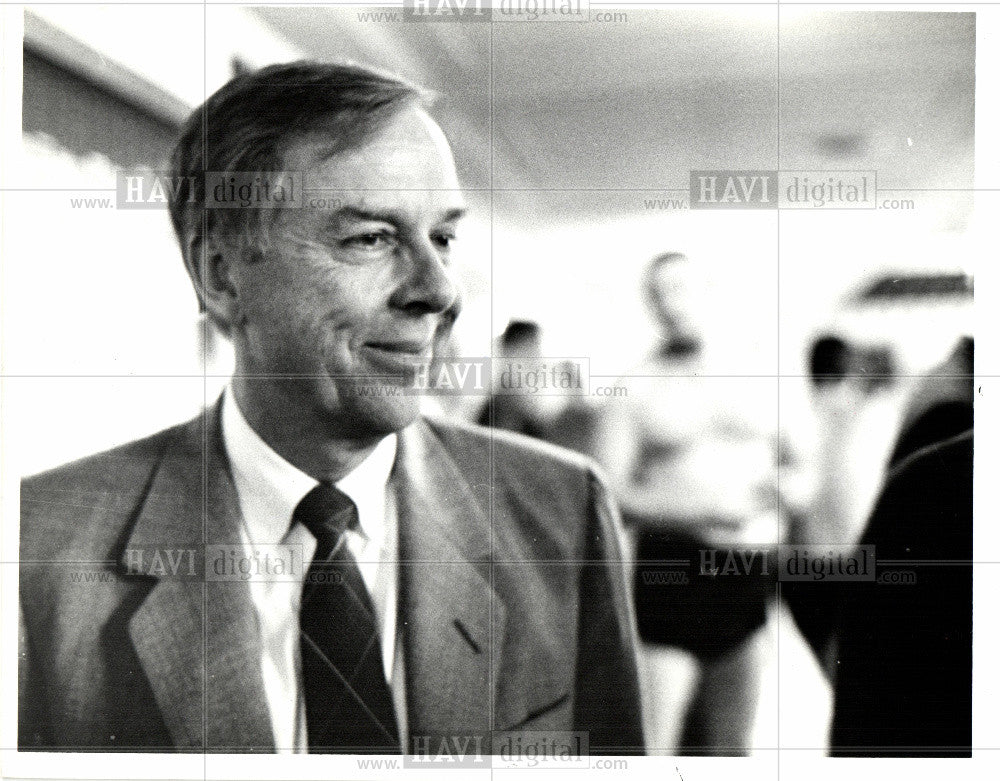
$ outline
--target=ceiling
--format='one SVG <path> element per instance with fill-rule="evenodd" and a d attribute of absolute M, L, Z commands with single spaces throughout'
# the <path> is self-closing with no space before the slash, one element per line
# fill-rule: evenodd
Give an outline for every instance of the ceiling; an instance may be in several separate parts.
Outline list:
<path fill-rule="evenodd" d="M 621 197 L 621 191 L 685 188 L 691 169 L 861 169 L 878 171 L 879 187 L 952 189 L 972 187 L 975 14 L 894 12 L 782 13 L 780 26 L 774 8 L 735 12 L 627 9 L 627 21 L 602 24 L 426 24 L 362 21 L 357 8 L 259 7 L 254 12 L 306 55 L 324 59 L 352 59 L 396 71 L 441 93 L 438 114 L 454 146 L 465 186 L 497 215 L 523 220 L 542 215 L 547 222 L 576 222 L 597 216 L 641 210 L 641 197 Z M 963 196 L 943 193 L 933 197 L 956 199 Z"/>

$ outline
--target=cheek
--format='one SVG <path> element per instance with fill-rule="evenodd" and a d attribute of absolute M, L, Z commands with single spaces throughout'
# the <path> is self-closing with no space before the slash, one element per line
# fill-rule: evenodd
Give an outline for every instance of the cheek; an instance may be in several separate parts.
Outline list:
<path fill-rule="evenodd" d="M 296 350 L 302 362 L 322 365 L 341 372 L 350 370 L 354 352 L 372 331 L 375 313 L 372 305 L 370 284 L 357 284 L 351 273 L 347 272 L 334 280 L 328 275 L 313 275 L 311 279 L 299 280 L 296 286 L 287 288 L 282 294 L 283 311 L 275 311 L 273 321 L 285 344 L 283 349 Z"/>
<path fill-rule="evenodd" d="M 338 262 L 326 254 L 303 253 L 273 256 L 249 268 L 243 281 L 245 286 L 244 308 L 248 335 L 253 334 L 253 341 L 267 344 L 272 358 L 280 360 L 279 352 L 298 353 L 297 362 L 308 359 L 341 364 L 350 359 L 350 353 L 372 334 L 388 305 L 391 267 L 361 266 Z"/>
<path fill-rule="evenodd" d="M 255 356 L 254 360 L 276 371 L 295 371 L 302 365 L 302 356 L 316 350 L 314 330 L 315 317 L 311 309 L 310 289 L 300 285 L 298 280 L 270 258 L 250 268 L 240 291 L 244 333 L 249 351 Z"/>
<path fill-rule="evenodd" d="M 388 270 L 371 267 L 360 267 L 344 265 L 334 275 L 318 276 L 311 281 L 308 290 L 302 294 L 312 296 L 313 308 L 317 311 L 322 311 L 329 323 L 341 328 L 352 330 L 359 339 L 371 334 L 372 330 L 387 311 L 389 294 Z"/>

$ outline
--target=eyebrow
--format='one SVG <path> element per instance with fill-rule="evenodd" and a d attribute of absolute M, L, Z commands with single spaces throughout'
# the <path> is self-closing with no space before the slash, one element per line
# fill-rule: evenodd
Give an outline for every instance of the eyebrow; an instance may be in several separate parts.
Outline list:
<path fill-rule="evenodd" d="M 398 225 L 406 221 L 403 212 L 393 209 L 367 209 L 351 206 L 343 206 L 333 216 L 333 220 L 338 223 L 345 221 L 378 221 L 387 222 Z M 464 207 L 457 207 L 445 211 L 439 222 L 450 222 L 459 220 L 466 215 L 468 210 Z"/>

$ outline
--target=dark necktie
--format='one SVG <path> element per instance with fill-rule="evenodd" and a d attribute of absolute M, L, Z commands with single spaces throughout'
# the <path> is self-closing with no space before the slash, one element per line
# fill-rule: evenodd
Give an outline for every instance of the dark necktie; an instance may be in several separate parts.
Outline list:
<path fill-rule="evenodd" d="M 317 549 L 305 578 L 300 614 L 302 672 L 310 753 L 397 753 L 401 750 L 391 693 L 384 676 L 381 647 L 375 611 L 358 567 L 348 549 L 345 532 L 358 526 L 358 512 L 353 500 L 335 487 L 321 483 L 304 497 L 295 510 L 293 520 L 304 524 L 317 539 Z"/>

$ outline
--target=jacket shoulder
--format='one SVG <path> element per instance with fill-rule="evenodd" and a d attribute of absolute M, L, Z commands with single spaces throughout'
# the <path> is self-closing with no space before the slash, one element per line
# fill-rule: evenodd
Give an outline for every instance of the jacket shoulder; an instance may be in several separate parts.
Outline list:
<path fill-rule="evenodd" d="M 189 424 L 184 423 L 98 453 L 83 457 L 51 469 L 21 479 L 22 498 L 47 492 L 63 490 L 99 490 L 103 488 L 118 486 L 127 482 L 156 462 L 169 444 L 182 434 Z"/>
<path fill-rule="evenodd" d="M 190 424 L 186 422 L 157 433 L 22 479 L 20 489 L 20 547 L 22 560 L 58 558 L 59 549 L 80 553 L 78 545 L 96 548 L 95 553 L 109 544 L 142 499 L 159 462 L 169 445 L 184 433 Z"/>
<path fill-rule="evenodd" d="M 492 534 L 496 545 L 507 543 L 512 551 L 525 560 L 536 557 L 551 559 L 566 558 L 579 559 L 596 539 L 619 535 L 620 523 L 599 468 L 594 462 L 581 454 L 518 434 L 473 425 L 434 420 L 429 424 L 478 494 L 484 507 L 492 507 L 494 523 Z"/>
<path fill-rule="evenodd" d="M 479 465 L 492 461 L 494 471 L 509 476 L 517 475 L 521 479 L 529 481 L 544 481 L 558 476 L 565 480 L 577 481 L 589 479 L 599 474 L 599 468 L 591 459 L 574 451 L 517 433 L 468 423 L 429 418 L 427 423 L 450 451 L 459 453 L 466 463 L 470 460 Z"/>

